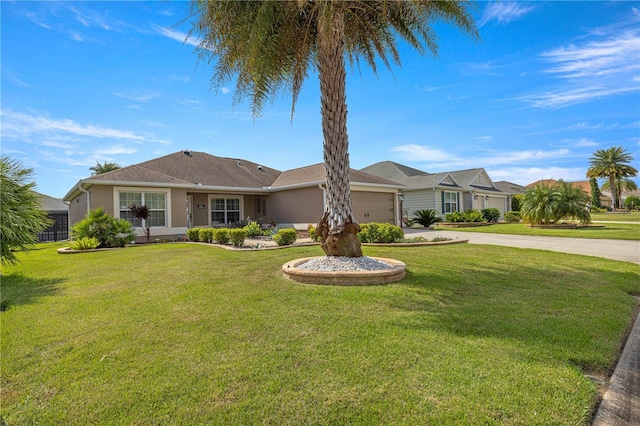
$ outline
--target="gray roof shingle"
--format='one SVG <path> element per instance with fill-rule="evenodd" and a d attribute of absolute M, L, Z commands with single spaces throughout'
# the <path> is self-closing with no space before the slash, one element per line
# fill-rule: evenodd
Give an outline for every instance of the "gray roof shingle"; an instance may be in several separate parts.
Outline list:
<path fill-rule="evenodd" d="M 280 171 L 245 160 L 214 156 L 203 152 L 187 151 L 181 151 L 176 153 L 91 177 L 89 180 L 96 181 L 151 182 L 181 184 L 199 184 L 210 186 L 245 188 L 262 188 L 270 185 L 278 177 Z"/>

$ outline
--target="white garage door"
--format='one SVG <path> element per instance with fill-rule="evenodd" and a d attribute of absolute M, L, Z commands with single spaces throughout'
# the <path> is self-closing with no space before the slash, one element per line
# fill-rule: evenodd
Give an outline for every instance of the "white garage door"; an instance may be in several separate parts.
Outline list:
<path fill-rule="evenodd" d="M 488 208 L 497 208 L 500 212 L 501 216 L 503 216 L 505 211 L 505 199 L 502 197 L 489 197 L 488 206 Z"/>
<path fill-rule="evenodd" d="M 376 222 L 383 223 L 395 223 L 394 197 L 394 193 L 379 193 L 373 192 L 351 191 L 352 206 L 356 220 L 360 223 Z"/>

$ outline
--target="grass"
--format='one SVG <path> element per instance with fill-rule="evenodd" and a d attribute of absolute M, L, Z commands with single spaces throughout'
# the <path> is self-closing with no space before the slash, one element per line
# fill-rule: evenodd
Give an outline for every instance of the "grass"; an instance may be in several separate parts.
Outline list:
<path fill-rule="evenodd" d="M 379 424 L 588 425 L 599 392 L 586 374 L 606 376 L 615 362 L 637 305 L 631 294 L 640 294 L 639 265 L 596 258 L 494 246 L 460 245 L 407 248 L 364 247 L 365 255 L 397 258 L 407 263 L 408 275 L 402 282 L 384 286 L 344 287 L 305 285 L 283 279 L 279 267 L 292 258 L 320 255 L 318 246 L 254 252 L 236 252 L 189 244 L 155 244 L 97 253 L 58 256 L 55 244 L 43 244 L 28 255 L 20 255 L 21 264 L 3 269 L 1 299 L 9 308 L 1 314 L 1 416 L 6 424 Z"/>
<path fill-rule="evenodd" d="M 476 232 L 485 233 L 543 236 L 600 239 L 635 240 L 640 240 L 640 224 L 615 223 L 595 224 L 591 227 L 574 229 L 548 229 L 532 228 L 528 227 L 522 223 L 500 223 L 487 226 L 458 228 L 439 228 L 448 231 Z"/>
<path fill-rule="evenodd" d="M 628 214 L 617 214 L 595 213 L 591 213 L 592 221 L 613 221 L 632 222 L 636 222 L 640 223 L 640 211 L 635 211 Z"/>

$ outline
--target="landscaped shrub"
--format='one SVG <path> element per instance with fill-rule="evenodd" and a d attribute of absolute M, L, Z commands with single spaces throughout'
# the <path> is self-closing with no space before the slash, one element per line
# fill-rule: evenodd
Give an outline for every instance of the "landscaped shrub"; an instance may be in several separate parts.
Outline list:
<path fill-rule="evenodd" d="M 188 228 L 186 234 L 189 241 L 195 242 L 199 241 L 199 228 Z"/>
<path fill-rule="evenodd" d="M 135 239 L 135 235 L 133 232 L 132 225 L 127 221 L 123 219 L 115 219 L 112 214 L 105 212 L 103 206 L 90 211 L 82 220 L 72 227 L 72 235 L 74 239 L 91 238 L 97 238 L 100 247 L 120 246 L 122 242 L 128 243 Z"/>
<path fill-rule="evenodd" d="M 511 223 L 515 223 L 520 222 L 521 219 L 520 214 L 518 211 L 510 211 L 505 213 L 504 218 L 506 222 Z"/>
<path fill-rule="evenodd" d="M 455 211 L 457 212 L 446 213 L 445 218 L 446 222 L 456 223 L 465 221 L 465 217 L 463 213 L 459 212 Z"/>
<path fill-rule="evenodd" d="M 236 228 L 232 229 L 229 229 L 228 232 L 229 236 L 229 240 L 235 248 L 236 247 L 241 247 L 243 244 L 246 237 L 246 231 L 242 228 Z"/>
<path fill-rule="evenodd" d="M 247 237 L 251 238 L 261 236 L 263 236 L 263 232 L 262 228 L 260 224 L 254 221 L 250 221 L 243 229 L 245 230 Z"/>
<path fill-rule="evenodd" d="M 485 220 L 484 216 L 483 215 L 480 211 L 476 210 L 468 210 L 463 213 L 464 222 L 484 222 Z"/>
<path fill-rule="evenodd" d="M 410 222 L 412 224 L 416 223 L 426 227 L 428 227 L 433 224 L 441 221 L 442 219 L 437 216 L 437 212 L 432 209 L 424 209 L 420 210 L 414 211 L 414 215 Z"/>
<path fill-rule="evenodd" d="M 390 243 L 404 239 L 404 233 L 401 227 L 387 223 L 378 223 L 372 222 L 370 223 L 361 224 L 361 230 L 357 235 L 359 239 L 362 243 Z"/>
<path fill-rule="evenodd" d="M 640 207 L 640 197 L 631 195 L 627 197 L 624 202 L 624 206 L 630 209 L 634 209 Z"/>
<path fill-rule="evenodd" d="M 121 219 L 119 220 L 114 220 L 113 226 L 115 235 L 110 239 L 110 245 L 113 246 L 123 247 L 127 244 L 129 244 L 135 241 L 135 235 L 133 232 L 133 225 L 125 219 Z"/>
<path fill-rule="evenodd" d="M 213 231 L 213 240 L 219 244 L 226 244 L 229 242 L 230 238 L 229 229 L 223 228 L 215 228 Z"/>
<path fill-rule="evenodd" d="M 71 242 L 70 247 L 73 250 L 89 250 L 98 248 L 100 242 L 96 238 L 92 237 L 85 237 L 78 239 Z"/>
<path fill-rule="evenodd" d="M 519 211 L 520 209 L 521 202 L 522 198 L 522 194 L 516 194 L 511 197 L 511 211 Z"/>
<path fill-rule="evenodd" d="M 590 210 L 592 214 L 593 213 L 605 213 L 609 210 L 605 207 L 600 207 L 592 206 Z"/>
<path fill-rule="evenodd" d="M 273 240 L 280 246 L 289 245 L 293 244 L 297 238 L 297 230 L 290 228 L 284 228 L 286 229 L 281 229 L 273 236 Z"/>
<path fill-rule="evenodd" d="M 533 225 L 557 223 L 562 219 L 568 218 L 577 219 L 583 223 L 590 223 L 591 219 L 587 204 L 591 199 L 581 188 L 572 186 L 562 180 L 553 185 L 543 185 L 539 184 L 534 187 L 527 190 L 523 195 L 520 212 L 524 221 Z"/>
<path fill-rule="evenodd" d="M 495 208 L 489 208 L 481 210 L 481 213 L 484 219 L 484 221 L 489 222 L 497 222 L 500 216 L 500 212 L 499 209 Z"/>
<path fill-rule="evenodd" d="M 202 228 L 200 229 L 199 230 L 199 241 L 208 243 L 212 243 L 214 239 L 213 236 L 214 232 L 214 228 Z"/>
<path fill-rule="evenodd" d="M 317 241 L 319 238 L 319 236 L 316 236 L 316 227 L 312 224 L 308 224 L 307 229 L 309 236 L 313 241 Z"/>

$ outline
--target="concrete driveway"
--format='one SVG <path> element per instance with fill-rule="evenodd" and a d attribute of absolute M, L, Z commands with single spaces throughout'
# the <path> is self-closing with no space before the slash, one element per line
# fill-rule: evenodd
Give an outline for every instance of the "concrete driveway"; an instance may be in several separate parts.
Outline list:
<path fill-rule="evenodd" d="M 640 240 L 616 240 L 569 238 L 534 236 L 497 234 L 473 232 L 438 230 L 419 228 L 409 229 L 405 228 L 404 232 L 407 237 L 420 236 L 430 239 L 441 237 L 469 240 L 469 244 L 485 244 L 524 248 L 547 250 L 575 254 L 587 255 L 640 264 Z"/>

